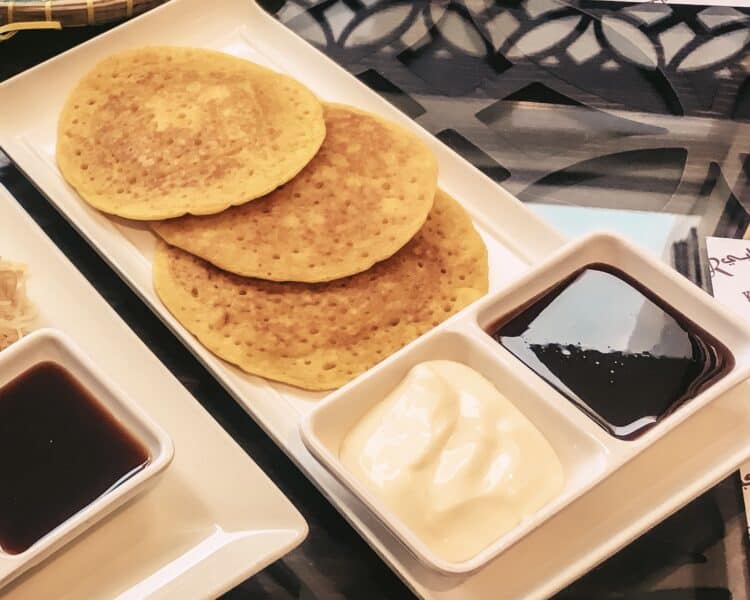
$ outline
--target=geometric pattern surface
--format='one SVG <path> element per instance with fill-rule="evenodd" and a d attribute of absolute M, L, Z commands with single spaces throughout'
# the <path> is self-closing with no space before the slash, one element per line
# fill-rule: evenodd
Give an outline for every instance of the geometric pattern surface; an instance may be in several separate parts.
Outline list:
<path fill-rule="evenodd" d="M 742 236 L 749 225 L 750 191 L 743 159 L 750 150 L 750 9 L 667 4 L 658 2 L 632 4 L 573 0 L 480 0 L 395 2 L 378 0 L 266 0 L 265 8 L 522 200 L 531 203 L 667 213 L 674 216 L 676 234 L 665 254 L 675 267 L 700 285 L 707 286 L 701 240 L 707 235 Z"/>

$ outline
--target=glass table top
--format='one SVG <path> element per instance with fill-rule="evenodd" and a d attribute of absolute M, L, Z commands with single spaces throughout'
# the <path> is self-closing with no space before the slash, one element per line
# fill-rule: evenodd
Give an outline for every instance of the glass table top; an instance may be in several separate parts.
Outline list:
<path fill-rule="evenodd" d="M 705 236 L 744 237 L 750 219 L 750 55 L 750 9 L 745 7 L 551 0 L 487 1 L 261 0 L 265 9 L 384 97 L 571 238 L 601 227 L 617 231 L 658 255 L 698 285 L 708 289 Z M 0 183 L 4 184 L 143 339 L 296 504 L 310 524 L 310 536 L 300 548 L 227 594 L 231 598 L 403 598 L 411 594 L 318 492 L 0 152 Z M 560 598 L 740 599 L 750 596 L 746 529 L 739 477 L 733 475 L 561 593 Z M 107 29 L 97 27 L 57 32 L 25 32 L 0 45 L 0 81 Z"/>
<path fill-rule="evenodd" d="M 742 238 L 749 221 L 742 199 L 748 193 L 750 113 L 749 9 L 640 3 L 535 0 L 505 2 L 466 0 L 458 2 L 305 1 L 263 3 L 277 18 L 350 71 L 569 236 L 604 227 L 618 231 L 656 252 L 699 285 L 706 285 L 703 238 L 708 235 Z"/>

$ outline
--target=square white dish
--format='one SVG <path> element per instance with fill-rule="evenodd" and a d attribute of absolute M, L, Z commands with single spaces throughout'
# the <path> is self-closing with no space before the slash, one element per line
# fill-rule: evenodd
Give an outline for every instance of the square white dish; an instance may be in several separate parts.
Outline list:
<path fill-rule="evenodd" d="M 493 347 L 461 332 L 474 313 L 465 313 L 459 318 L 443 324 L 375 367 L 368 376 L 359 378 L 327 397 L 301 423 L 301 433 L 303 441 L 312 454 L 341 482 L 358 497 L 413 554 L 424 564 L 446 574 L 464 575 L 480 568 L 588 489 L 593 479 L 604 471 L 608 461 L 606 445 L 589 432 L 584 430 L 565 412 L 545 398 L 545 389 L 538 385 L 512 360 L 499 360 Z M 524 520 L 474 557 L 461 562 L 450 562 L 442 558 L 420 539 L 388 508 L 345 468 L 339 458 L 339 451 L 345 437 L 365 414 L 381 401 L 404 379 L 411 368 L 424 361 L 449 360 L 467 365 L 489 380 L 545 437 L 558 455 L 565 474 L 565 486 L 561 493 L 531 517 Z"/>
<path fill-rule="evenodd" d="M 174 448 L 171 440 L 164 430 L 130 398 L 102 374 L 94 362 L 80 350 L 68 336 L 54 329 L 40 329 L 23 338 L 0 353 L 0 388 L 41 362 L 50 361 L 60 366 L 73 376 L 123 428 L 147 450 L 149 456 L 147 464 L 121 484 L 106 492 L 56 527 L 20 554 L 8 554 L 0 551 L 0 586 L 4 585 L 60 549 L 97 522 L 156 483 L 157 478 L 171 462 L 174 454 Z"/>
<path fill-rule="evenodd" d="M 729 370 L 703 390 L 634 439 L 624 440 L 608 434 L 591 419 L 578 409 L 584 423 L 601 439 L 606 441 L 613 465 L 621 465 L 713 400 L 750 376 L 750 327 L 717 302 L 709 295 L 675 270 L 621 237 L 606 232 L 591 234 L 570 243 L 497 295 L 486 297 L 475 305 L 475 321 L 470 324 L 486 332 L 504 316 L 529 303 L 581 269 L 598 263 L 613 267 L 629 276 L 690 322 L 697 325 L 724 345 L 735 359 Z M 488 332 L 484 333 L 485 341 L 494 343 L 507 358 L 515 358 L 510 352 L 492 340 Z M 558 392 L 558 402 L 573 405 Z M 625 318 L 613 310 L 612 319 Z"/>
<path fill-rule="evenodd" d="M 615 235 L 603 233 L 587 236 L 567 245 L 500 292 L 489 295 L 437 327 L 325 399 L 302 420 L 301 436 L 308 449 L 378 517 L 423 563 L 447 574 L 466 574 L 479 569 L 559 511 L 587 492 L 692 415 L 746 379 L 750 373 L 750 327 L 741 323 L 703 291 L 672 269 Z M 385 398 L 417 364 L 433 360 L 452 360 L 468 365 L 487 379 L 539 429 L 558 454 L 566 476 L 565 486 L 561 493 L 535 514 L 525 519 L 473 558 L 459 563 L 446 562 L 414 535 L 405 524 L 345 468 L 338 456 L 344 437 L 368 411 Z M 636 439 L 624 440 L 611 435 L 491 337 L 486 331 L 501 318 L 524 306 L 586 266 L 598 263 L 615 267 L 638 281 L 690 321 L 698 324 L 727 347 L 734 359 L 731 369 L 696 396 L 686 402 Z"/>
<path fill-rule="evenodd" d="M 733 417 L 724 421 L 729 432 L 722 440 L 706 440 L 718 454 L 706 454 L 701 446 L 685 463 L 704 470 L 687 470 L 679 464 L 653 489 L 625 495 L 612 478 L 547 522 L 471 577 L 444 576 L 424 567 L 365 506 L 331 476 L 306 450 L 298 434 L 299 422 L 321 397 L 246 375 L 209 354 L 168 313 L 153 292 L 150 261 L 154 238 L 145 228 L 111 220 L 84 205 L 64 183 L 54 164 L 55 121 L 65 94 L 79 76 L 98 59 L 119 49 L 150 43 L 194 45 L 218 49 L 265 64 L 295 76 L 326 99 L 354 104 L 399 122 L 423 135 L 439 158 L 442 186 L 467 207 L 489 247 L 491 263 L 503 266 L 490 274 L 490 290 L 494 293 L 521 275 L 534 262 L 546 257 L 563 243 L 563 238 L 531 214 L 520 203 L 343 70 L 261 10 L 255 3 L 244 0 L 217 0 L 207 14 L 201 0 L 175 0 L 0 85 L 0 104 L 13 108 L 0 115 L 0 145 L 67 218 L 275 440 L 415 592 L 424 597 L 447 598 L 493 597 L 501 580 L 510 597 L 547 597 L 580 575 L 734 469 L 750 453 L 743 404 L 732 397 Z M 601 490 L 621 496 L 616 503 L 606 496 L 613 509 L 607 518 L 580 531 L 579 523 L 602 501 Z M 632 461 L 646 472 L 664 456 L 680 455 L 665 439 L 658 442 L 662 454 L 646 450 L 650 462 Z M 560 529 L 577 533 L 565 555 L 555 551 Z M 697 425 L 691 435 L 708 435 L 712 428 Z M 42 84 L 49 94 L 35 93 Z M 583 505 L 588 506 L 589 513 L 576 510 Z"/>
<path fill-rule="evenodd" d="M 131 398 L 136 399 L 143 412 L 165 430 L 175 445 L 175 457 L 156 485 L 72 541 L 66 547 L 3 588 L 0 595 L 19 600 L 54 597 L 69 600 L 81 598 L 138 598 L 211 597 L 220 595 L 300 544 L 309 531 L 303 518 L 279 490 L 148 349 L 51 242 L 3 187 L 0 185 L 0 256 L 29 265 L 28 295 L 38 310 L 37 327 L 53 326 L 71 338 L 86 356 L 96 357 L 98 371 Z"/>

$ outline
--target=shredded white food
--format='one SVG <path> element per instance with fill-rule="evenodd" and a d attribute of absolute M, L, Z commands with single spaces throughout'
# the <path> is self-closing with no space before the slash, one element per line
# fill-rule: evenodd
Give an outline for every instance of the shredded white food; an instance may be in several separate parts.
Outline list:
<path fill-rule="evenodd" d="M 36 314 L 35 308 L 29 300 L 26 293 L 27 266 L 22 264 L 0 259 L 0 351 L 27 334 Z"/>

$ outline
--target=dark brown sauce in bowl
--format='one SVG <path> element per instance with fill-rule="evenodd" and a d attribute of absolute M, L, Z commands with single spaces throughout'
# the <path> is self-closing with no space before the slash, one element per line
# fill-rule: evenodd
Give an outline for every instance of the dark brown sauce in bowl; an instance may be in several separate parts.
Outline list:
<path fill-rule="evenodd" d="M 149 452 L 69 373 L 57 363 L 42 362 L 29 369 L 0 389 L 0 548 L 7 554 L 19 554 L 69 518 L 143 469 L 150 460 Z"/>
<path fill-rule="evenodd" d="M 626 274 L 608 265 L 594 264 L 585 267 L 489 328 L 493 338 L 572 402 L 613 436 L 624 439 L 636 438 L 687 401 L 696 396 L 731 370 L 735 360 L 727 347 Z"/>

